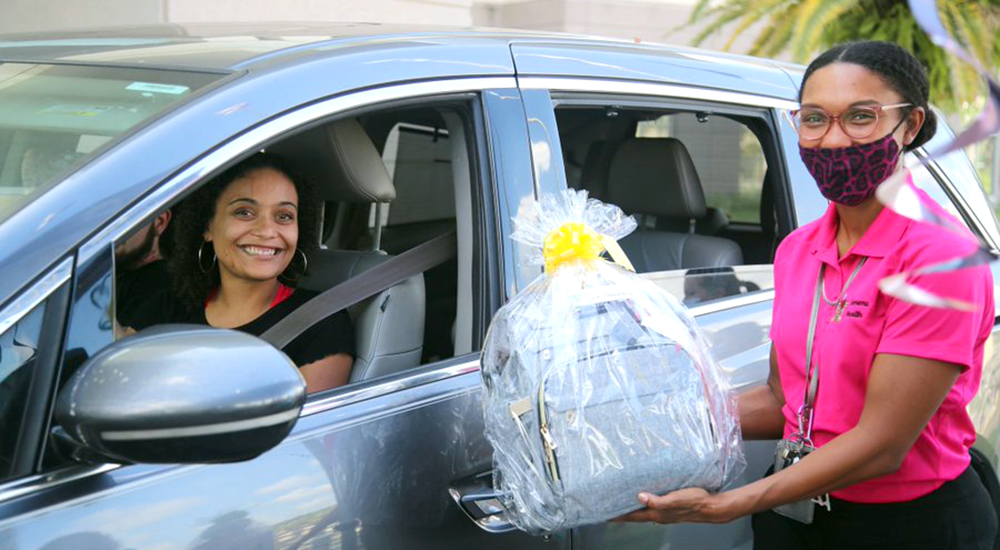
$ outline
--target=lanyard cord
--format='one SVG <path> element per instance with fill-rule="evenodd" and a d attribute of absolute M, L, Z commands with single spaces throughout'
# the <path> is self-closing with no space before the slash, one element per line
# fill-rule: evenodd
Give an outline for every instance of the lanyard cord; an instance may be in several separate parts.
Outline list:
<path fill-rule="evenodd" d="M 839 295 L 836 300 L 831 300 L 826 296 L 825 287 L 820 283 L 820 287 L 822 290 L 822 298 L 828 305 L 837 306 L 841 301 L 845 299 L 847 291 L 856 276 L 866 261 L 868 257 L 863 257 L 844 285 Z M 820 278 L 822 275 L 825 264 L 822 264 Z"/>
<path fill-rule="evenodd" d="M 823 295 L 824 289 L 824 279 L 826 263 L 822 263 L 819 272 L 811 312 L 806 345 L 806 367 L 807 389 L 802 407 L 798 411 L 798 419 L 799 429 L 797 435 L 801 440 L 811 444 L 811 435 L 813 423 L 813 414 L 819 379 L 819 367 L 813 365 L 812 356 L 821 298 L 825 299 Z M 858 274 L 868 258 L 863 256 L 844 286 L 840 299 L 843 300 L 846 295 L 847 288 Z"/>

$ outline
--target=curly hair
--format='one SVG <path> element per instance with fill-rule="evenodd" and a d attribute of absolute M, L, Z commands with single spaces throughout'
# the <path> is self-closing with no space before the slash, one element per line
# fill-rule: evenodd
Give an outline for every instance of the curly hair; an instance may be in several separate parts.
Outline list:
<path fill-rule="evenodd" d="M 172 250 L 168 260 L 168 268 L 172 276 L 174 288 L 185 307 L 192 310 L 200 309 L 210 291 L 220 285 L 219 269 L 215 261 L 206 272 L 205 267 L 208 261 L 200 262 L 199 253 L 206 241 L 203 236 L 215 214 L 216 204 L 220 196 L 231 183 L 260 169 L 272 169 L 285 175 L 294 184 L 299 200 L 297 249 L 307 256 L 315 248 L 317 235 L 317 213 L 312 187 L 303 179 L 294 174 L 279 156 L 268 153 L 258 153 L 230 168 L 200 188 L 175 208 L 175 213 Z M 296 281 L 305 274 L 303 262 L 295 256 L 278 279 L 286 285 L 295 286 Z"/>
<path fill-rule="evenodd" d="M 925 112 L 925 122 L 911 143 L 905 146 L 905 150 L 910 151 L 923 145 L 934 136 L 937 126 L 937 117 L 928 104 L 930 87 L 926 69 L 909 51 L 894 43 L 881 41 L 857 41 L 840 44 L 828 50 L 813 60 L 805 71 L 799 93 L 800 102 L 805 84 L 815 71 L 835 62 L 849 63 L 861 66 L 878 75 L 907 102 L 923 108 Z"/>

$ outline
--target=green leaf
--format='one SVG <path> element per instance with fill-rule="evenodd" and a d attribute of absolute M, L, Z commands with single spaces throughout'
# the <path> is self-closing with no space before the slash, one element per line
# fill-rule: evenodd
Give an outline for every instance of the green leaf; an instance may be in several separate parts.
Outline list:
<path fill-rule="evenodd" d="M 752 55 L 775 56 L 790 52 L 795 59 L 804 62 L 820 48 L 850 40 L 874 39 L 895 42 L 910 50 L 928 69 L 932 101 L 947 109 L 955 109 L 964 102 L 972 101 L 983 85 L 977 73 L 933 44 L 915 22 L 905 0 L 697 0 L 690 19 L 705 25 L 694 39 L 694 44 L 700 44 L 705 38 L 729 25 L 727 49 L 733 47 L 735 40 L 757 24 L 764 23 L 766 28 L 757 33 L 747 50 Z M 937 5 L 945 28 L 989 69 L 995 72 L 1000 64 L 1000 0 L 938 0 Z"/>
<path fill-rule="evenodd" d="M 746 14 L 734 30 L 732 35 L 723 47 L 724 50 L 728 51 L 737 39 L 741 35 L 751 26 L 759 20 L 775 11 L 778 6 L 784 2 L 784 0 L 765 0 L 755 3 L 755 8 Z"/>
<path fill-rule="evenodd" d="M 711 0 L 699 0 L 692 10 L 692 11 L 688 20 L 688 23 L 695 23 L 701 19 L 705 14 L 706 9 L 710 6 Z"/>
<path fill-rule="evenodd" d="M 792 4 L 785 7 L 782 13 L 771 21 L 777 21 L 776 26 L 760 33 L 749 50 L 750 55 L 760 55 L 770 57 L 778 55 L 781 51 L 785 50 L 790 42 L 793 33 L 796 20 L 793 15 L 797 8 L 797 4 Z"/>
<path fill-rule="evenodd" d="M 825 30 L 830 24 L 846 11 L 857 6 L 859 0 L 806 0 L 801 6 L 798 14 L 799 20 L 795 34 L 793 35 L 791 47 L 794 59 L 804 62 L 818 49 Z"/>
<path fill-rule="evenodd" d="M 697 35 L 696 35 L 692 41 L 693 45 L 699 45 L 707 38 L 726 25 L 738 19 L 742 16 L 742 13 L 734 10 L 723 15 L 717 16 L 715 20 L 711 23 Z"/>

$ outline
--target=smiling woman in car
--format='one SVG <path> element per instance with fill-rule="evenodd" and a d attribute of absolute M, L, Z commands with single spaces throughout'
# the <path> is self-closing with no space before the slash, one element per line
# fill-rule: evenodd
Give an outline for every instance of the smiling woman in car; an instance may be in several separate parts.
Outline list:
<path fill-rule="evenodd" d="M 294 177 L 279 157 L 261 152 L 231 168 L 201 188 L 180 206 L 176 222 L 175 249 L 169 265 L 176 288 L 149 302 L 131 327 L 136 330 L 161 323 L 192 323 L 232 329 L 259 335 L 317 294 L 294 286 L 308 267 L 308 245 L 314 242 L 315 220 L 309 190 L 302 181 Z M 353 332 L 346 312 L 340 311 L 306 331 L 282 349 L 300 368 L 310 393 L 346 384 L 350 375 L 354 355 Z"/>

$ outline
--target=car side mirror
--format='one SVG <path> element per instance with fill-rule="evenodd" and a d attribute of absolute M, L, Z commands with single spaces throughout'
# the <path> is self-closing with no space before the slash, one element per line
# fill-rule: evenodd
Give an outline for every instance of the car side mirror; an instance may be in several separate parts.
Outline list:
<path fill-rule="evenodd" d="M 201 463 L 230 462 L 250 459 L 274 447 L 288 435 L 298 418 L 306 396 L 305 383 L 291 359 L 259 338 L 237 331 L 187 325 L 165 325 L 146 330 L 112 344 L 85 362 L 65 385 L 57 398 L 55 419 L 70 440 L 75 456 L 97 457 L 115 462 L 157 463 Z"/>

